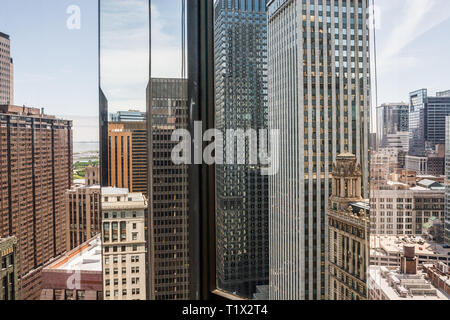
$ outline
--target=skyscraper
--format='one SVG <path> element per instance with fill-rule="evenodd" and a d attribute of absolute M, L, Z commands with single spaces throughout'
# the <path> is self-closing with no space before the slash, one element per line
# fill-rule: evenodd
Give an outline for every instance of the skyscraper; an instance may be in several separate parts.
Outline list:
<path fill-rule="evenodd" d="M 409 154 L 413 156 L 422 156 L 426 155 L 426 152 L 434 149 L 437 144 L 445 144 L 445 117 L 450 115 L 450 96 L 444 92 L 437 93 L 435 97 L 428 95 L 427 89 L 422 89 L 410 93 L 410 114 L 409 119 L 410 147 Z"/>
<path fill-rule="evenodd" d="M 66 190 L 71 188 L 73 178 L 72 122 L 58 119 L 54 117 L 43 114 L 39 109 L 14 106 L 0 106 L 0 237 L 16 236 L 19 265 L 18 271 L 19 277 L 19 299 L 38 299 L 40 292 L 41 274 L 42 268 L 45 264 L 62 253 L 66 250 L 66 205 L 65 198 Z"/>
<path fill-rule="evenodd" d="M 215 4 L 215 69 L 216 101 L 216 128 L 225 134 L 226 130 L 254 130 L 259 134 L 259 129 L 267 129 L 267 31 L 266 0 L 248 0 L 240 1 L 218 0 Z M 251 149 L 246 152 L 245 164 L 216 164 L 216 242 L 217 288 L 251 299 L 257 286 L 268 285 L 269 275 L 268 271 L 269 257 L 268 208 L 268 177 L 261 175 L 261 166 L 250 163 Z M 229 141 L 225 138 L 223 149 L 224 160 L 228 157 L 226 149 L 230 145 L 236 150 L 235 139 Z"/>
<path fill-rule="evenodd" d="M 189 299 L 190 276 L 189 271 L 189 241 L 188 170 L 187 165 L 175 165 L 172 161 L 172 150 L 178 143 L 170 140 L 174 129 L 187 129 L 187 81 L 183 79 L 172 79 L 152 78 L 148 88 L 148 104 L 149 137 L 149 204 L 147 224 L 149 230 L 148 235 L 149 255 L 148 259 L 149 283 L 149 299 L 154 300 L 184 300 Z"/>
<path fill-rule="evenodd" d="M 370 57 L 367 0 L 344 1 L 340 0 L 272 0 L 268 5 L 269 109 L 269 129 L 280 129 L 279 162 L 280 173 L 269 178 L 270 254 L 270 283 L 269 294 L 271 299 L 325 299 L 328 291 L 327 279 L 328 243 L 326 214 L 331 186 L 332 165 L 336 160 L 337 155 L 347 151 L 356 155 L 356 163 L 361 165 L 364 197 L 368 194 L 368 156 L 370 120 Z"/>
<path fill-rule="evenodd" d="M 133 192 L 137 192 L 147 194 L 147 173 L 148 169 L 147 152 L 147 141 L 146 118 L 144 113 L 143 118 L 136 118 L 132 121 L 131 118 L 125 118 L 121 117 L 117 118 L 117 122 L 110 122 L 109 126 L 117 126 L 123 128 L 123 131 L 131 135 L 131 184 L 129 187 Z"/>
<path fill-rule="evenodd" d="M 132 134 L 129 130 L 125 129 L 124 125 L 120 123 L 108 123 L 108 130 L 108 185 L 112 187 L 123 188 L 129 189 L 132 193 L 133 189 L 132 186 L 132 176 L 133 172 L 132 159 L 133 155 L 132 150 Z"/>
<path fill-rule="evenodd" d="M 394 135 L 400 132 L 408 132 L 409 126 L 409 105 L 405 103 L 392 103 L 388 104 L 384 104 L 378 107 L 377 108 L 377 121 L 378 129 L 377 127 L 379 145 L 382 146 L 386 143 L 386 140 L 389 135 Z"/>
<path fill-rule="evenodd" d="M 10 50 L 10 36 L 0 32 L 0 105 L 13 105 L 14 101 L 14 90 L 13 67 L 13 61 L 11 57 Z"/>

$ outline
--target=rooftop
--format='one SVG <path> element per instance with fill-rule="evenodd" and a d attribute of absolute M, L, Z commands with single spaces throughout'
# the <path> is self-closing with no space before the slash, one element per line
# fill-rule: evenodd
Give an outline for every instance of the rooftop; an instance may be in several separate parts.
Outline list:
<path fill-rule="evenodd" d="M 389 253 L 395 253 L 402 254 L 404 251 L 404 246 L 414 246 L 415 248 L 416 255 L 426 254 L 427 255 L 442 255 L 446 256 L 450 255 L 450 248 L 445 248 L 442 245 L 432 241 L 424 239 L 418 236 L 413 237 L 401 236 L 375 236 L 371 235 L 371 246 L 372 250 L 371 254 L 376 255 L 376 249 L 382 249 Z"/>
<path fill-rule="evenodd" d="M 0 32 L 0 37 L 10 40 L 10 36 L 4 33 Z"/>
<path fill-rule="evenodd" d="M 50 265 L 47 269 L 54 270 L 77 271 L 95 271 L 102 272 L 101 236 L 99 235 L 94 238 L 83 244 L 71 251 L 67 253 L 62 257 Z"/>
<path fill-rule="evenodd" d="M 420 271 L 417 275 L 411 275 L 403 274 L 396 268 L 391 268 L 376 266 L 370 266 L 369 271 L 370 278 L 379 289 L 391 300 L 449 300 L 450 298 L 447 294 L 436 287 L 428 280 L 426 274 Z"/>

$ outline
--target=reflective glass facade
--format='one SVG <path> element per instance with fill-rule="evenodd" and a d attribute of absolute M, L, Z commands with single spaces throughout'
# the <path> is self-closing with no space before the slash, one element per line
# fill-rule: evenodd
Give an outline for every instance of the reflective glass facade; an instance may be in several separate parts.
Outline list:
<path fill-rule="evenodd" d="M 216 100 L 216 128 L 224 134 L 223 157 L 227 157 L 226 150 L 228 145 L 233 144 L 236 157 L 237 143 L 227 139 L 225 134 L 227 129 L 255 130 L 259 136 L 259 130 L 267 128 L 267 25 L 265 0 L 220 0 L 215 2 L 215 68 Z M 268 235 L 268 178 L 260 173 L 261 169 L 260 165 L 250 165 L 251 152 L 246 141 L 246 164 L 240 165 L 225 164 L 216 166 L 216 240 L 217 288 L 251 299 L 259 287 L 268 285 L 269 240 Z"/>

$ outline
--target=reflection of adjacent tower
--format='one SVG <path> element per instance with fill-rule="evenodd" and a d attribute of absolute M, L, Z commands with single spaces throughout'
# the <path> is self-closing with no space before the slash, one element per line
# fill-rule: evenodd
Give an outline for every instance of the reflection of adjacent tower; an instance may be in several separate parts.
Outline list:
<path fill-rule="evenodd" d="M 188 210 L 188 167 L 184 165 L 174 165 L 171 156 L 173 148 L 179 143 L 170 141 L 174 129 L 187 129 L 187 81 L 183 79 L 153 79 L 149 84 L 148 114 L 149 128 L 149 203 L 147 224 L 148 228 L 149 264 L 149 297 L 153 300 L 184 300 L 189 299 L 189 246 L 188 229 L 189 225 Z"/>
<path fill-rule="evenodd" d="M 367 300 L 367 278 L 369 251 L 369 236 L 370 226 L 368 201 L 364 201 L 361 196 L 362 186 L 362 176 L 361 167 L 356 161 L 356 157 L 351 154 L 342 154 L 337 157 L 336 163 L 333 167 L 332 180 L 332 193 L 329 199 L 328 220 L 328 236 L 329 240 L 328 251 L 329 281 L 328 285 L 329 291 L 328 300 Z"/>
<path fill-rule="evenodd" d="M 268 49 L 269 129 L 280 129 L 279 163 L 280 173 L 269 178 L 270 278 L 270 299 L 304 299 L 308 300 L 325 299 L 327 294 L 328 226 L 326 216 L 331 184 L 332 165 L 338 155 L 346 150 L 356 155 L 357 163 L 361 165 L 363 177 L 363 194 L 368 194 L 368 183 L 369 171 L 368 156 L 370 120 L 370 61 L 369 32 L 367 14 L 368 0 L 349 1 L 301 0 L 273 1 L 268 4 Z"/>
<path fill-rule="evenodd" d="M 13 61 L 10 54 L 10 36 L 0 32 L 0 95 L 0 105 L 14 105 L 14 88 L 13 65 Z"/>
<path fill-rule="evenodd" d="M 267 33 L 266 0 L 248 0 L 232 2 L 220 0 L 215 3 L 215 24 L 216 128 L 224 133 L 223 159 L 227 158 L 227 146 L 232 145 L 236 156 L 236 148 L 235 141 L 227 141 L 225 135 L 227 130 L 254 130 L 267 129 Z M 252 149 L 246 148 L 245 164 L 230 164 L 216 165 L 216 254 L 217 284 L 218 288 L 250 299 L 259 286 L 268 285 L 269 278 L 268 269 L 269 265 L 268 202 L 268 177 L 261 175 L 261 165 L 250 163 Z"/>

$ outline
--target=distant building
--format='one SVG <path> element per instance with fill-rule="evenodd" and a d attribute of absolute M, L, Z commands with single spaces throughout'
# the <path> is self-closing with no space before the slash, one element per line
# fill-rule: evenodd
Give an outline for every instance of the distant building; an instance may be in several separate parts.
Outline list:
<path fill-rule="evenodd" d="M 141 193 L 129 193 L 127 189 L 107 188 L 102 188 L 102 218 L 103 229 L 102 233 L 103 253 L 103 288 L 105 300 L 146 300 L 147 296 L 146 285 L 146 243 L 145 214 L 147 207 L 147 200 Z"/>
<path fill-rule="evenodd" d="M 399 133 L 408 132 L 409 124 L 409 105 L 406 103 L 391 103 L 389 104 L 384 104 L 378 107 L 377 108 L 377 138 L 379 147 L 387 147 L 386 143 L 387 143 L 386 139 L 388 135 L 395 135 Z"/>
<path fill-rule="evenodd" d="M 110 114 L 110 122 L 145 122 L 147 117 L 145 112 L 142 112 L 134 110 L 131 110 L 127 111 L 119 111 L 116 113 Z"/>
<path fill-rule="evenodd" d="M 445 157 L 436 155 L 422 156 L 415 156 L 407 155 L 405 158 L 405 169 L 411 171 L 417 172 L 417 175 L 426 175 L 441 176 L 445 174 Z"/>
<path fill-rule="evenodd" d="M 409 146 L 410 150 L 409 154 L 413 156 L 425 156 L 427 150 L 434 149 L 435 145 L 441 144 L 445 143 L 445 121 L 446 116 L 450 115 L 450 96 L 440 92 L 436 97 L 429 96 L 426 88 L 410 93 L 410 105 L 409 124 L 410 142 Z"/>
<path fill-rule="evenodd" d="M 414 247 L 405 246 L 404 253 L 401 258 L 400 268 L 396 267 L 391 268 L 383 266 L 378 266 L 372 265 L 369 269 L 369 300 L 375 300 L 449 300 L 450 296 L 441 288 L 436 286 L 428 280 L 428 274 L 418 269 L 418 261 L 416 256 Z"/>
<path fill-rule="evenodd" d="M 449 266 L 450 266 L 450 249 L 445 247 L 441 244 L 437 243 L 432 240 L 427 240 L 420 236 L 385 236 L 371 235 L 370 248 L 370 264 L 374 265 L 392 267 L 399 267 L 401 259 L 405 246 L 414 246 L 417 256 L 419 265 L 424 265 L 422 264 L 441 262 Z"/>
<path fill-rule="evenodd" d="M 329 282 L 328 286 L 329 290 L 328 300 L 367 300 L 367 272 L 369 264 L 369 236 L 370 232 L 369 205 L 361 196 L 362 184 L 362 176 L 361 167 L 357 164 L 355 155 L 349 154 L 342 154 L 337 157 L 336 163 L 333 167 L 332 180 L 332 193 L 329 200 L 328 221 L 329 228 L 328 235 L 329 243 L 328 248 Z"/>
<path fill-rule="evenodd" d="M 10 54 L 11 50 L 10 45 L 10 39 L 9 35 L 0 32 L 0 94 L 0 105 L 14 105 L 14 75 L 13 60 Z"/>
<path fill-rule="evenodd" d="M 130 191 L 147 194 L 148 174 L 148 163 L 147 154 L 148 150 L 147 139 L 147 125 L 146 121 L 139 121 L 130 121 L 110 122 L 110 126 L 117 126 L 123 128 L 123 131 L 131 134 L 131 182 Z"/>
<path fill-rule="evenodd" d="M 424 225 L 429 222 L 434 217 L 443 222 L 444 220 L 444 209 L 445 187 L 441 184 L 431 180 L 425 179 L 417 182 L 417 186 L 413 187 L 403 183 L 399 182 L 388 181 L 385 188 L 375 189 L 371 189 L 371 234 L 378 235 L 396 235 L 400 236 L 409 235 L 422 235 L 424 232 Z"/>
<path fill-rule="evenodd" d="M 390 148 L 395 148 L 405 152 L 406 153 L 408 153 L 409 149 L 409 133 L 407 132 L 397 132 L 399 133 L 391 134 L 387 134 L 384 139 L 384 142 L 383 147 Z"/>
<path fill-rule="evenodd" d="M 100 185 L 100 169 L 98 166 L 94 166 L 90 165 L 85 168 L 85 184 L 87 187 L 96 185 Z"/>
<path fill-rule="evenodd" d="M 69 251 L 42 270 L 42 290 L 40 300 L 103 300 L 102 263 L 102 251 L 101 236 L 97 235 L 96 237 Z"/>
<path fill-rule="evenodd" d="M 67 252 L 79 246 L 101 232 L 101 215 L 100 208 L 101 192 L 99 184 L 92 186 L 75 186 L 66 192 L 66 208 L 67 212 L 66 219 L 66 242 Z"/>
<path fill-rule="evenodd" d="M 130 130 L 125 129 L 124 125 L 120 123 L 108 123 L 108 186 L 119 188 L 124 188 L 133 191 L 132 184 L 132 178 L 133 172 L 132 159 L 133 155 L 132 150 L 132 134 Z"/>
<path fill-rule="evenodd" d="M 0 238 L 0 301 L 9 300 L 17 300 L 19 287 L 18 286 L 18 269 L 17 246 L 17 241 L 15 237 L 9 237 L 7 238 Z"/>
<path fill-rule="evenodd" d="M 39 299 L 41 285 L 41 272 L 44 265 L 61 254 L 66 250 L 66 191 L 71 188 L 73 181 L 73 159 L 72 122 L 58 119 L 53 116 L 45 115 L 40 109 L 0 104 L 0 237 L 16 236 L 18 242 L 17 249 L 19 264 L 19 300 Z"/>
<path fill-rule="evenodd" d="M 423 265 L 423 270 L 428 276 L 433 285 L 444 291 L 448 295 L 450 295 L 450 277 L 449 266 L 439 262 L 438 263 L 428 264 Z"/>

